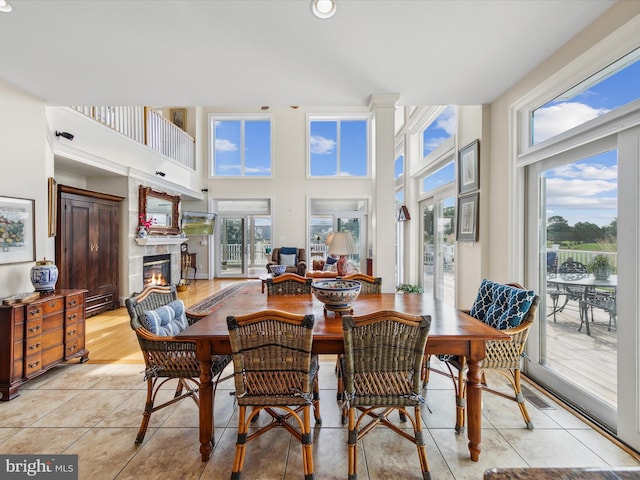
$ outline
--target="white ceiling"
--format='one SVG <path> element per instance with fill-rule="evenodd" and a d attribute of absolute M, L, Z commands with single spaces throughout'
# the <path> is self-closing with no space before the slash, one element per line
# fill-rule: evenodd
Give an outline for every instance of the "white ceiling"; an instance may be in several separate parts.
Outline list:
<path fill-rule="evenodd" d="M 309 0 L 9 0 L 14 12 L 0 14 L 0 78 L 54 105 L 256 106 L 260 105 L 351 106 L 367 105 L 371 94 L 399 93 L 401 105 L 466 104 L 490 103 L 616 2 L 612 0 L 338 0 L 336 15 L 323 21 L 311 15 Z"/>

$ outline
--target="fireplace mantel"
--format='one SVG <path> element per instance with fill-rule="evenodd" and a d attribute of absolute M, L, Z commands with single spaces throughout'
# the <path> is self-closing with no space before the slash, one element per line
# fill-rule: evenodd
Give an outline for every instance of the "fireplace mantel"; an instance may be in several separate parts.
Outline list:
<path fill-rule="evenodd" d="M 134 237 L 137 244 L 142 246 L 149 245 L 169 245 L 180 244 L 188 241 L 188 238 L 179 236 L 164 235 L 160 236 L 148 236 L 144 238 Z"/>

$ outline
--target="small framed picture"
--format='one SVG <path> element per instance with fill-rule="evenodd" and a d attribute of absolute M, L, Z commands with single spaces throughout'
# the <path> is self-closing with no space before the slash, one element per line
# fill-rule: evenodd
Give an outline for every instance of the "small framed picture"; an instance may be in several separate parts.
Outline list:
<path fill-rule="evenodd" d="M 187 130 L 187 108 L 171 108 L 170 111 L 170 121 L 178 127 L 185 131 Z"/>
<path fill-rule="evenodd" d="M 456 240 L 461 241 L 477 241 L 478 235 L 479 205 L 479 193 L 472 193 L 474 194 L 458 197 L 457 220 L 457 231 Z"/>
<path fill-rule="evenodd" d="M 35 261 L 35 252 L 34 233 L 35 229 L 34 208 L 35 200 L 7 197 L 0 197 L 0 264 L 6 264 Z"/>
<path fill-rule="evenodd" d="M 479 140 L 475 140 L 475 141 L 461 149 L 458 153 L 458 194 L 462 194 L 474 191 L 479 189 Z"/>

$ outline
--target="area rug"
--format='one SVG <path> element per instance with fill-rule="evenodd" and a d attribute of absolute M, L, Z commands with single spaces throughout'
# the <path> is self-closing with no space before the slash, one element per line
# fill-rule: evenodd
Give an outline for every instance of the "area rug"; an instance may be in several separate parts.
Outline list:
<path fill-rule="evenodd" d="M 188 310 L 198 313 L 207 313 L 215 309 L 225 298 L 238 293 L 254 293 L 259 292 L 260 281 L 248 281 L 246 282 L 239 282 L 229 286 L 200 302 L 188 307 Z"/>

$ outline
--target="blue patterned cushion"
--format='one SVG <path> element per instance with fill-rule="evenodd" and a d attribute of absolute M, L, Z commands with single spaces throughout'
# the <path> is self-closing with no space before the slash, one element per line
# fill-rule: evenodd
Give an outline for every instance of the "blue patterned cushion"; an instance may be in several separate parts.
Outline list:
<path fill-rule="evenodd" d="M 148 330 L 153 333 L 160 336 L 174 336 L 187 327 L 188 323 L 186 318 L 185 307 L 182 300 L 175 300 L 166 305 L 159 307 L 154 310 L 145 311 L 143 314 L 143 320 Z"/>
<path fill-rule="evenodd" d="M 332 264 L 336 263 L 338 259 L 330 256 L 326 258 L 326 264 L 332 265 Z"/>
<path fill-rule="evenodd" d="M 280 250 L 280 254 L 283 255 L 289 255 L 294 254 L 292 255 L 297 255 L 298 251 L 298 249 L 294 247 L 281 247 Z"/>
<path fill-rule="evenodd" d="M 483 279 L 476 298 L 469 314 L 499 330 L 513 328 L 519 325 L 524 319 L 535 297 L 535 292 L 493 282 L 487 279 Z"/>

